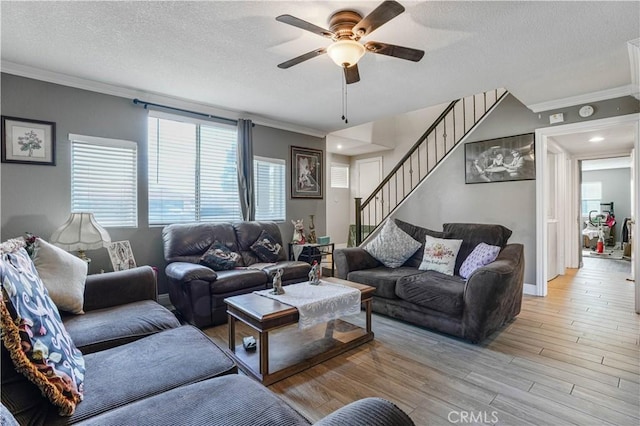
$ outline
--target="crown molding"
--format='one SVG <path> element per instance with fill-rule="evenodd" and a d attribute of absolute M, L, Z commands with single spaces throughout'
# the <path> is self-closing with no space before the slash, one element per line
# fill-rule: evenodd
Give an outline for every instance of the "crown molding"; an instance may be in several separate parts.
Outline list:
<path fill-rule="evenodd" d="M 633 89 L 632 84 L 618 87 L 601 91 L 586 94 L 554 100 L 528 105 L 526 106 L 535 113 L 563 108 L 573 106 L 616 98 L 633 95 Z"/>
<path fill-rule="evenodd" d="M 130 99 L 140 98 L 150 102 L 166 104 L 173 107 L 196 111 L 231 119 L 251 119 L 255 124 L 312 136 L 322 138 L 326 136 L 326 132 L 320 130 L 279 121 L 248 113 L 220 108 L 216 106 L 153 92 L 149 92 L 133 88 L 115 85 L 82 78 L 6 61 L 0 61 L 0 72 L 80 89 Z"/>

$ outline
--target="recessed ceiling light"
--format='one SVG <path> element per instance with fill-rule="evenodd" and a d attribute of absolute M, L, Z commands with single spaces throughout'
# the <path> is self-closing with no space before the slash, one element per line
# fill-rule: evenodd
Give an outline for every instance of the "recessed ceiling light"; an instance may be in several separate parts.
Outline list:
<path fill-rule="evenodd" d="M 594 137 L 590 139 L 589 138 L 589 142 L 600 142 L 604 140 L 604 138 L 599 136 L 595 136 L 597 137 Z"/>
<path fill-rule="evenodd" d="M 338 150 L 341 150 L 342 149 L 342 145 L 340 144 L 338 144 L 337 147 Z"/>

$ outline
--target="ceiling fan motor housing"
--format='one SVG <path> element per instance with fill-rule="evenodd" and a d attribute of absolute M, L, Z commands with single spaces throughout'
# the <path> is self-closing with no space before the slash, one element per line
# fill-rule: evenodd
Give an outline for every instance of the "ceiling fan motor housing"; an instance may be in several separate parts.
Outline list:
<path fill-rule="evenodd" d="M 336 40 L 347 39 L 359 40 L 361 36 L 352 31 L 355 25 L 362 20 L 362 16 L 358 12 L 351 10 L 344 10 L 334 13 L 329 20 L 330 29 L 336 36 Z"/>

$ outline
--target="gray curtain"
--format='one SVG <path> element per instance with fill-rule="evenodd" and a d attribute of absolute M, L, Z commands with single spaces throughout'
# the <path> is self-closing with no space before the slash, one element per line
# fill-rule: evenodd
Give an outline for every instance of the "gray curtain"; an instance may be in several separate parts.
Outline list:
<path fill-rule="evenodd" d="M 238 119 L 237 127 L 238 131 L 238 147 L 237 151 L 238 161 L 238 182 L 241 210 L 244 221 L 255 220 L 254 186 L 253 183 L 253 152 L 252 131 L 253 125 L 251 120 Z"/>

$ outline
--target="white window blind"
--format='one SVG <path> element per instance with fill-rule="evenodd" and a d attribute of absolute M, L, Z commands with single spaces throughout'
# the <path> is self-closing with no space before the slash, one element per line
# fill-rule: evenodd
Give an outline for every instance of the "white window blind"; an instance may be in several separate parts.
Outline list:
<path fill-rule="evenodd" d="M 204 221 L 236 221 L 242 219 L 240 208 L 237 178 L 237 129 L 229 125 L 176 120 L 151 116 L 148 120 L 149 176 L 149 225 L 160 225 L 183 222 Z"/>
<path fill-rule="evenodd" d="M 342 164 L 331 164 L 331 188 L 349 188 L 349 166 Z"/>
<path fill-rule="evenodd" d="M 595 210 L 600 214 L 600 206 L 602 195 L 602 182 L 582 182 L 582 192 L 581 196 L 582 208 L 582 217 L 589 217 L 589 212 Z"/>
<path fill-rule="evenodd" d="M 254 195 L 256 207 L 255 212 L 255 216 L 256 220 L 261 220 L 284 221 L 286 216 L 286 197 L 285 174 L 285 160 L 254 156 Z"/>
<path fill-rule="evenodd" d="M 68 134 L 71 142 L 71 212 L 93 212 L 98 223 L 105 227 L 137 227 L 137 146 L 135 142 L 80 135 Z"/>

